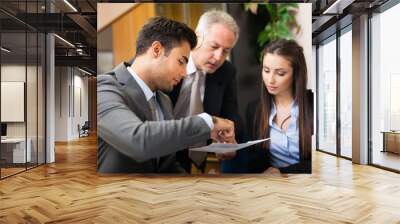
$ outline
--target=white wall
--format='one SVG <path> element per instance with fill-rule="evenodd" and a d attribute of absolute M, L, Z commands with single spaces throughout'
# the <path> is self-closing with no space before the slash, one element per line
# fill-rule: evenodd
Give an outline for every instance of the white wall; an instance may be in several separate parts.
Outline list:
<path fill-rule="evenodd" d="M 11 113 L 18 113 L 14 110 L 19 110 L 23 117 L 26 112 L 26 121 L 24 117 L 22 122 L 7 122 L 7 137 L 12 138 L 24 138 L 25 134 L 32 144 L 29 146 L 31 149 L 32 161 L 36 162 L 37 154 L 38 153 L 39 163 L 44 163 L 44 133 L 45 135 L 44 127 L 45 123 L 44 116 L 44 94 L 45 92 L 43 79 L 44 75 L 40 66 L 36 66 L 21 64 L 3 64 L 1 67 L 1 71 L 2 81 L 21 82 L 25 82 L 26 92 L 26 106 L 24 99 L 20 108 L 4 107 L 1 108 L 2 112 Z M 25 94 L 24 89 L 18 91 L 22 94 Z M 8 96 L 2 95 L 2 98 Z"/>
<path fill-rule="evenodd" d="M 9 65 L 2 65 L 1 68 L 1 80 L 4 81 L 19 81 L 23 82 L 27 81 L 25 79 L 26 69 L 25 65 L 11 64 L 7 64 Z M 25 137 L 25 126 L 26 128 L 25 122 L 9 122 L 11 123 L 7 123 L 7 137 Z M 1 108 L 1 110 L 7 110 L 7 108 Z"/>
<path fill-rule="evenodd" d="M 56 67 L 56 78 L 55 109 L 56 130 L 55 137 L 55 141 L 67 141 L 79 138 L 78 137 L 78 124 L 83 125 L 88 119 L 88 81 L 87 77 L 82 77 L 83 73 L 76 69 L 69 67 Z M 81 105 L 81 114 L 79 108 Z"/>
<path fill-rule="evenodd" d="M 84 77 L 78 74 L 83 74 L 81 73 L 76 74 L 77 70 L 75 70 L 74 81 L 74 106 L 74 110 L 72 122 L 72 137 L 73 135 L 75 139 L 79 134 L 77 129 L 78 123 L 81 127 L 83 125 L 85 121 L 88 121 L 88 80 L 87 76 Z"/>
<path fill-rule="evenodd" d="M 69 93 L 68 87 L 70 82 L 69 71 L 68 67 L 56 67 L 55 70 L 55 128 L 55 141 L 68 141 L 68 129 L 69 105 L 68 100 L 69 102 L 69 97 L 68 93 Z"/>
<path fill-rule="evenodd" d="M 15 64 L 5 64 L 1 66 L 1 81 L 11 81 L 26 82 L 25 78 L 27 71 L 29 76 L 31 74 L 36 74 L 36 67 L 32 66 L 28 66 Z M 25 127 L 26 122 L 7 122 L 7 137 L 25 137 Z M 28 128 L 28 138 L 30 132 L 31 134 L 30 128 L 36 129 L 36 125 L 30 123 L 35 120 L 35 124 L 37 119 L 36 114 L 29 112 L 31 113 L 27 113 L 27 119 L 29 123 Z M 36 88 L 32 89 L 33 88 L 27 88 L 27 103 L 29 104 L 36 100 Z M 29 85 L 36 85 L 36 81 L 29 80 Z M 36 108 L 36 103 L 29 106 Z M 10 108 L 1 108 L 1 110 L 7 110 Z"/>

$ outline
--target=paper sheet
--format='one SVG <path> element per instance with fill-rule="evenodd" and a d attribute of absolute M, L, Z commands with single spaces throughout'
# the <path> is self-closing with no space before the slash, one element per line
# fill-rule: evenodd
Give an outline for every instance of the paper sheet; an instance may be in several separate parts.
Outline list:
<path fill-rule="evenodd" d="M 207 146 L 195 148 L 192 148 L 189 150 L 206 152 L 223 153 L 237 151 L 237 150 L 254 145 L 268 140 L 271 138 L 268 138 L 264 139 L 251 141 L 247 141 L 249 142 L 239 144 L 223 143 L 213 143 Z"/>

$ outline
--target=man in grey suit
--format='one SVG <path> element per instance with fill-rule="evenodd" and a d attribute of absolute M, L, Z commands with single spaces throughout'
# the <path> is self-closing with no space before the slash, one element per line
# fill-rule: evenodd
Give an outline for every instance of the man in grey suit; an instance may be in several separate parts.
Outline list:
<path fill-rule="evenodd" d="M 219 141 L 234 142 L 234 124 L 230 120 L 210 116 L 207 112 L 177 120 L 173 120 L 173 111 L 171 101 L 162 91 L 171 91 L 176 84 L 186 75 L 186 66 L 188 61 L 190 50 L 196 46 L 196 34 L 183 23 L 160 17 L 150 19 L 148 23 L 144 25 L 138 35 L 135 59 L 132 64 L 124 63 L 118 65 L 113 71 L 97 76 L 97 88 L 98 96 L 97 100 L 98 132 L 98 172 L 103 173 L 168 173 L 185 172 L 175 160 L 175 152 L 212 138 Z"/>

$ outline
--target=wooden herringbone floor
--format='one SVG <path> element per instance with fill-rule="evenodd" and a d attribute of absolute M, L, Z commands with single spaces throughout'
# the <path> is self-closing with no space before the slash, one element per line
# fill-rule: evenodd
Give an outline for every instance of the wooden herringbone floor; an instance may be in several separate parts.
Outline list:
<path fill-rule="evenodd" d="M 43 166 L 0 181 L 0 223 L 173 223 L 351 223 L 400 223 L 400 175 L 368 166 L 353 165 L 351 162 L 318 152 L 313 153 L 313 175 L 292 175 L 287 177 L 266 175 L 222 176 L 194 176 L 188 177 L 156 176 L 99 176 L 96 172 L 96 144 L 94 136 L 77 142 L 57 145 L 56 156 L 57 160 L 55 164 Z"/>

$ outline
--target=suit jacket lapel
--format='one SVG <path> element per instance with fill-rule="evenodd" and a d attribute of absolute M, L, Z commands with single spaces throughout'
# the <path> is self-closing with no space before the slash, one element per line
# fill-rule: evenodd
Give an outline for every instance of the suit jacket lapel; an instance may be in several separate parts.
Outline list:
<path fill-rule="evenodd" d="M 218 70 L 213 74 L 206 74 L 205 89 L 204 98 L 203 103 L 204 111 L 213 115 L 214 115 L 218 114 L 219 108 L 220 107 L 219 102 L 221 102 L 223 91 L 222 92 L 223 84 L 221 78 L 219 74 L 219 70 Z"/>
<path fill-rule="evenodd" d="M 135 113 L 143 120 L 152 120 L 150 107 L 142 90 L 130 73 L 127 69 L 128 63 L 120 63 L 114 70 L 117 80 L 123 85 L 122 89 L 127 95 L 129 100 L 128 105 L 131 109 L 131 110 L 136 111 L 140 110 L 141 113 Z"/>

